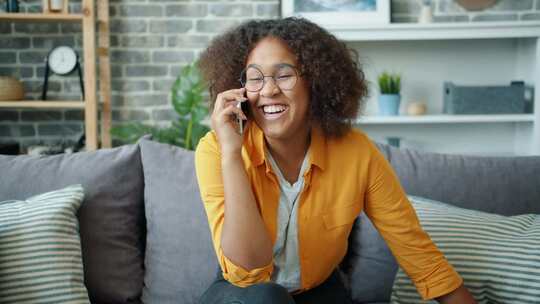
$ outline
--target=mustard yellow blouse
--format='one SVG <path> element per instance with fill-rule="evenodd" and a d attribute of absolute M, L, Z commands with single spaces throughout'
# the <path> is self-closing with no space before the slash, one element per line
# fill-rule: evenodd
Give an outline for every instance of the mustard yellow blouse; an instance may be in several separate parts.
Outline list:
<path fill-rule="evenodd" d="M 400 265 L 409 276 L 424 299 L 431 299 L 448 293 L 460 286 L 463 281 L 421 227 L 417 217 L 390 165 L 366 135 L 355 128 L 339 139 L 326 139 L 319 128 L 312 128 L 308 168 L 304 174 L 305 184 L 298 201 L 298 236 L 302 291 L 315 287 L 325 281 L 342 260 L 347 251 L 348 239 L 354 221 L 362 211 L 366 213 L 387 243 Z M 222 181 L 219 143 L 214 132 L 210 131 L 200 140 L 195 156 L 197 177 L 213 240 L 213 244 L 225 279 L 235 285 L 243 287 L 256 283 L 270 281 L 273 263 L 258 269 L 247 270 L 233 263 L 224 255 L 220 244 L 224 213 L 224 190 Z M 249 125 L 243 146 L 242 156 L 247 174 L 265 225 L 274 243 L 276 239 L 277 214 L 279 201 L 279 183 L 264 152 L 265 143 L 262 131 L 254 124 Z"/>

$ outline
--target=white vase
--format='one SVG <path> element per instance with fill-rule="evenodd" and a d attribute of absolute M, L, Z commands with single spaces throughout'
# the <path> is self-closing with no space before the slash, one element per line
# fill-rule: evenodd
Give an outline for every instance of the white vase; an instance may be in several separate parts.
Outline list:
<path fill-rule="evenodd" d="M 51 11 L 58 12 L 62 11 L 64 8 L 64 0 L 49 0 L 49 8 Z"/>
<path fill-rule="evenodd" d="M 420 12 L 419 18 L 418 19 L 418 23 L 430 23 L 433 21 L 433 17 L 431 5 L 422 5 Z"/>

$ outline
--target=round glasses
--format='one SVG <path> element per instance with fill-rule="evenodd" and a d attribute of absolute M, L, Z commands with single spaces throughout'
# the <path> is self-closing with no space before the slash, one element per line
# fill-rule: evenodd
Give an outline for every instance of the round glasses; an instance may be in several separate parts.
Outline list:
<path fill-rule="evenodd" d="M 240 79 L 242 86 L 246 88 L 247 91 L 252 92 L 257 92 L 261 90 L 264 86 L 266 82 L 266 78 L 272 78 L 275 84 L 282 90 L 289 90 L 293 89 L 297 81 L 299 75 L 295 67 L 287 64 L 282 64 L 276 70 L 273 75 L 266 76 L 257 68 L 253 66 L 248 67 L 242 71 Z"/>

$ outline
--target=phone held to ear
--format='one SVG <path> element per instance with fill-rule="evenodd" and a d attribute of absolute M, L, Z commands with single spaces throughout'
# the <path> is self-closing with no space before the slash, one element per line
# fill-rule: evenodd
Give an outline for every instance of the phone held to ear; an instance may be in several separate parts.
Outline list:
<path fill-rule="evenodd" d="M 248 115 L 248 111 L 249 101 L 245 100 L 247 101 L 239 102 L 238 101 L 237 107 L 241 109 L 245 116 L 246 115 L 247 116 Z M 240 116 L 237 116 L 238 126 L 239 126 L 239 130 L 238 130 L 240 134 L 243 134 L 245 125 L 245 122 L 247 122 L 247 120 L 243 120 Z"/>

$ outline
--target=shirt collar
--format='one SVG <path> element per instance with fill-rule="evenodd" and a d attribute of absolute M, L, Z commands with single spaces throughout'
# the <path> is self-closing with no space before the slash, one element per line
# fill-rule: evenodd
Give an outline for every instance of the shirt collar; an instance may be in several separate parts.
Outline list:
<path fill-rule="evenodd" d="M 311 127 L 311 140 L 309 150 L 310 155 L 309 158 L 309 164 L 308 168 L 314 165 L 323 170 L 325 169 L 326 141 L 322 131 L 320 127 Z M 254 165 L 259 166 L 266 162 L 269 167 L 269 160 L 266 159 L 264 134 L 260 128 L 254 123 L 252 123 L 249 129 L 250 140 L 252 144 L 252 148 L 250 152 Z"/>

